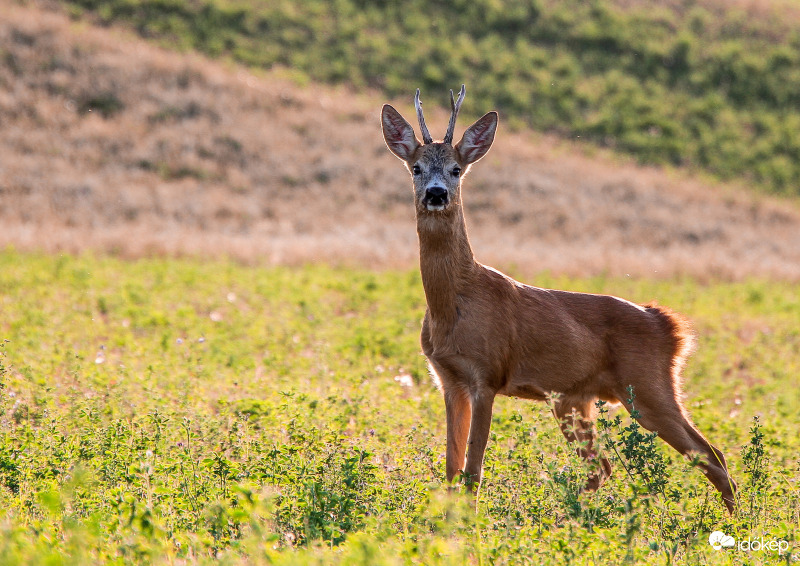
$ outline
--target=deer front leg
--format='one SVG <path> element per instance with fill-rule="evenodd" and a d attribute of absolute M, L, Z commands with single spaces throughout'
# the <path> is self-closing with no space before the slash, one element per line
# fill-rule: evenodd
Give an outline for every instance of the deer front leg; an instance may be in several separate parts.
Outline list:
<path fill-rule="evenodd" d="M 452 483 L 453 479 L 464 469 L 465 455 L 468 436 L 470 429 L 471 406 L 469 397 L 466 392 L 457 387 L 445 391 L 444 395 L 446 408 L 447 440 L 446 463 L 446 475 L 448 483 Z"/>
<path fill-rule="evenodd" d="M 478 390 L 471 395 L 472 407 L 471 424 L 469 434 L 467 459 L 464 471 L 467 478 L 467 485 L 476 495 L 481 480 L 484 455 L 488 440 L 490 430 L 494 397 L 494 393 L 484 390 Z"/>

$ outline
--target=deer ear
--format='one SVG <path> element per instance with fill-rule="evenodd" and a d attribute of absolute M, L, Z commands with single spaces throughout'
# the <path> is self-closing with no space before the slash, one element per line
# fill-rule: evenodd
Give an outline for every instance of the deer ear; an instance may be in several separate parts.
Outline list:
<path fill-rule="evenodd" d="M 419 141 L 416 138 L 412 126 L 390 105 L 387 104 L 383 106 L 381 116 L 383 133 L 385 141 L 390 151 L 403 161 L 408 161 L 420 145 Z"/>
<path fill-rule="evenodd" d="M 463 164 L 467 165 L 475 162 L 482 158 L 489 150 L 493 142 L 497 127 L 498 121 L 498 116 L 497 112 L 493 111 L 486 114 L 469 127 L 464 133 L 461 140 L 456 144 L 455 148 Z"/>

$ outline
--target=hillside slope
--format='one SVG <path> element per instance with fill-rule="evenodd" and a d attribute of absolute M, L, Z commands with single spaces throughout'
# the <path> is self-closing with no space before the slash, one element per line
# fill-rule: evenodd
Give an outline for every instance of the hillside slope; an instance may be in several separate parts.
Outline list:
<path fill-rule="evenodd" d="M 800 195 L 800 35 L 797 31 L 798 10 L 785 0 L 677 0 L 666 2 L 619 0 L 417 0 L 374 2 L 351 0 L 258 1 L 250 0 L 70 0 L 62 5 L 76 17 L 108 25 L 123 24 L 143 37 L 174 48 L 191 49 L 262 69 L 289 68 L 298 76 L 359 89 L 369 86 L 395 97 L 405 95 L 409 81 L 428 91 L 445 91 L 464 82 L 472 86 L 464 109 L 476 113 L 486 106 L 496 108 L 513 122 L 631 154 L 643 163 L 680 165 L 709 172 L 722 179 L 743 179 L 754 188 L 790 195 Z"/>
<path fill-rule="evenodd" d="M 0 244 L 26 249 L 111 252 L 133 257 L 148 254 L 230 255 L 245 261 L 294 264 L 317 260 L 384 266 L 409 266 L 416 262 L 417 246 L 408 176 L 382 143 L 378 117 L 382 96 L 314 85 L 301 89 L 272 72 L 259 77 L 236 67 L 159 49 L 121 31 L 71 23 L 66 16 L 2 1 L 0 9 Z M 741 278 L 753 275 L 800 279 L 800 212 L 794 203 L 758 197 L 673 174 L 586 156 L 551 138 L 509 132 L 502 124 L 495 147 L 464 181 L 467 218 L 478 259 L 527 273 L 545 269 L 576 274 L 602 273 L 667 276 L 682 272 L 701 277 Z M 448 115 L 433 110 L 433 100 L 446 98 L 447 92 L 424 92 L 431 108 L 428 122 L 435 136 L 441 134 Z M 391 102 L 410 119 L 413 115 L 411 85 L 407 96 Z M 456 136 L 478 115 L 466 111 L 457 129 Z"/>

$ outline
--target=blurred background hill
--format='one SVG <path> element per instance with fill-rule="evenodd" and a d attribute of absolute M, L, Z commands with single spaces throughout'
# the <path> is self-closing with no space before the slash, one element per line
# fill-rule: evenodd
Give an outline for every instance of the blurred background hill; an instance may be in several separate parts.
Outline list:
<path fill-rule="evenodd" d="M 612 0 L 402 0 L 365 1 L 361 0 L 203 0 L 70 0 L 72 15 L 104 24 L 124 23 L 143 37 L 157 39 L 164 44 L 229 58 L 258 68 L 286 67 L 309 79 L 375 89 L 393 96 L 407 95 L 410 83 L 429 93 L 441 93 L 465 81 L 470 87 L 465 109 L 474 114 L 496 107 L 510 123 L 580 138 L 630 154 L 645 163 L 685 165 L 705 170 L 725 179 L 740 178 L 771 192 L 800 194 L 800 9 L 792 2 L 709 0 L 636 1 Z"/>
<path fill-rule="evenodd" d="M 245 261 L 294 264 L 312 261 L 403 267 L 415 264 L 417 251 L 408 176 L 383 146 L 378 119 L 380 105 L 387 100 L 413 119 L 412 90 L 419 85 L 434 135 L 441 135 L 447 119 L 448 90 L 466 82 L 468 95 L 456 135 L 483 112 L 498 108 L 502 126 L 494 149 L 466 180 L 465 198 L 473 243 L 480 260 L 528 273 L 543 269 L 574 274 L 690 275 L 709 278 L 741 278 L 756 275 L 800 279 L 800 33 L 800 10 L 788 2 L 696 0 L 661 3 L 628 0 L 503 2 L 492 0 L 442 2 L 278 1 L 80 0 L 60 3 L 0 1 L 0 244 L 25 249 L 110 252 L 132 257 L 150 254 L 229 255 Z"/>

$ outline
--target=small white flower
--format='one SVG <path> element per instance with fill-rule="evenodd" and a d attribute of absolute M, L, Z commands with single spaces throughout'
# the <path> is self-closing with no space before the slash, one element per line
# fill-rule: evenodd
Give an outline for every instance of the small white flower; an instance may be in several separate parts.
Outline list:
<path fill-rule="evenodd" d="M 403 387 L 414 387 L 414 382 L 412 376 L 408 374 L 402 374 L 394 377 L 394 380 L 399 383 Z"/>

